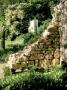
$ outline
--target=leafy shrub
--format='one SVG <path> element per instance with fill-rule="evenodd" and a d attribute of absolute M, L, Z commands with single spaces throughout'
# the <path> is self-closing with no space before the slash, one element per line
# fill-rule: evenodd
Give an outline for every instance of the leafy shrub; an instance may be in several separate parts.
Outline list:
<path fill-rule="evenodd" d="M 67 87 L 67 72 L 66 72 L 62 74 L 60 78 L 62 79 L 62 83 L 63 87 Z"/>
<path fill-rule="evenodd" d="M 13 51 L 16 52 L 19 50 L 20 46 L 18 45 L 14 45 L 13 47 Z"/>
<path fill-rule="evenodd" d="M 50 19 L 46 19 L 48 20 L 43 21 L 42 26 L 41 24 L 37 31 L 37 35 L 41 36 L 41 35 L 48 26 L 50 21 L 52 20 Z"/>
<path fill-rule="evenodd" d="M 0 49 L 0 61 L 4 61 L 3 62 L 7 60 L 8 60 L 9 55 L 13 53 L 13 49 L 12 48 L 8 48 L 4 50 Z"/>
<path fill-rule="evenodd" d="M 9 67 L 4 67 L 3 69 L 4 73 L 4 77 L 9 76 L 11 75 L 11 71 Z"/>
<path fill-rule="evenodd" d="M 35 18 L 35 16 L 38 20 L 39 21 L 39 25 L 41 25 L 43 21 L 49 18 L 51 18 L 51 15 L 50 8 L 47 1 L 42 1 L 44 2 L 40 1 L 39 3 L 30 3 L 32 4 L 28 3 L 23 3 L 11 5 L 9 5 L 5 11 L 5 14 L 6 26 L 8 26 L 10 33 L 10 35 L 16 34 L 17 35 L 23 33 L 27 33 L 28 32 L 29 22 L 31 20 Z"/>
<path fill-rule="evenodd" d="M 61 61 L 62 68 L 67 71 L 67 61 L 66 60 L 62 60 L 64 61 Z"/>
<path fill-rule="evenodd" d="M 23 39 L 24 37 L 24 42 L 27 43 L 33 36 L 34 38 L 34 34 L 30 33 L 26 33 L 28 34 L 24 34 Z"/>
<path fill-rule="evenodd" d="M 12 33 L 11 40 L 12 41 L 16 39 L 16 37 L 15 32 L 13 35 Z"/>
<path fill-rule="evenodd" d="M 1 89 L 0 90 L 42 90 L 40 89 L 44 90 L 47 89 L 45 90 L 49 89 L 47 90 L 55 88 L 57 89 L 58 88 L 62 88 L 60 87 L 65 88 L 66 88 L 67 82 L 65 81 L 67 77 L 67 73 L 60 68 L 57 68 L 57 69 L 53 67 L 51 71 L 49 72 L 40 73 L 38 72 L 32 71 L 21 74 L 14 76 L 6 78 L 5 79 L 0 81 L 0 88 L 3 88 Z"/>
<path fill-rule="evenodd" d="M 67 48 L 67 44 L 65 44 L 64 46 L 65 50 Z"/>

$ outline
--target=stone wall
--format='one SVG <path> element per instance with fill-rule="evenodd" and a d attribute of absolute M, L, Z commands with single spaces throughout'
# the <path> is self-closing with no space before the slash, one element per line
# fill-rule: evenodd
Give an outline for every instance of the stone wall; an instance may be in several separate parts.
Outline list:
<path fill-rule="evenodd" d="M 52 25 L 48 27 L 48 32 L 50 33 L 45 36 L 47 37 L 42 37 L 37 41 L 34 43 L 30 45 L 25 47 L 23 50 L 23 51 L 18 52 L 11 55 L 10 55 L 8 63 L 8 67 L 9 65 L 11 69 L 15 63 L 16 66 L 17 62 L 19 64 L 20 63 L 24 63 L 25 61 L 26 66 L 29 66 L 30 64 L 36 66 L 42 67 L 46 67 L 50 65 L 56 65 L 60 63 L 60 55 L 59 57 L 60 53 L 59 49 L 60 51 L 59 47 L 60 49 L 59 37 L 60 39 L 59 34 L 57 27 L 55 27 Z M 43 36 L 45 33 L 44 31 L 44 33 Z"/>
<path fill-rule="evenodd" d="M 59 5 L 57 5 L 54 9 L 55 13 L 53 14 L 53 18 L 46 30 L 44 31 L 43 36 L 34 43 L 30 45 L 25 47 L 23 50 L 23 51 L 15 53 L 11 55 L 10 55 L 8 63 L 8 66 L 12 67 L 13 64 L 22 63 L 24 64 L 24 62 L 26 66 L 29 66 L 31 64 L 36 66 L 45 67 L 52 65 L 56 65 L 60 64 L 60 57 L 62 60 L 63 54 L 63 46 L 64 38 L 63 36 L 67 34 L 65 33 L 64 35 L 64 30 L 67 32 L 66 30 L 67 28 L 66 29 L 67 22 L 63 22 L 63 19 L 64 19 L 67 18 L 67 16 L 65 18 L 64 14 L 67 15 L 67 12 L 67 11 L 63 11 L 61 10 L 66 10 L 67 4 L 67 0 L 61 0 L 65 2 L 60 2 Z M 62 27 L 65 26 L 65 28 Z M 63 18 L 61 17 L 63 16 Z"/>
<path fill-rule="evenodd" d="M 67 61 L 67 54 L 66 56 L 67 52 L 67 46 L 66 47 L 65 49 L 64 46 L 67 45 L 67 44 L 67 0 L 62 0 L 61 5 L 60 3 L 61 7 L 60 10 L 61 8 L 61 13 L 60 17 L 61 21 L 60 24 L 59 29 L 61 33 L 60 36 L 61 34 L 60 38 L 61 42 L 60 41 L 61 46 L 60 44 L 61 54 L 62 55 L 61 62 L 63 60 Z"/>

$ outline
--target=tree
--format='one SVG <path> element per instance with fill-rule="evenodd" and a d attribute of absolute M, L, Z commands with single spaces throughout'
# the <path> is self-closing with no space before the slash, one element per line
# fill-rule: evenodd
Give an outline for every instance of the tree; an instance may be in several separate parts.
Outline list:
<path fill-rule="evenodd" d="M 8 7 L 5 11 L 5 16 L 6 24 L 9 28 L 11 35 L 15 35 L 16 33 L 16 35 L 24 33 L 27 33 L 28 32 L 29 22 L 30 20 L 34 19 L 35 16 L 37 20 L 38 18 L 39 24 L 40 25 L 41 25 L 43 21 L 44 21 L 49 18 L 51 18 L 50 6 L 49 8 L 48 3 L 44 2 L 43 4 L 41 0 L 39 4 L 37 3 L 31 3 L 33 4 L 28 3 L 24 3 L 16 4 L 8 6 Z"/>
<path fill-rule="evenodd" d="M 1 45 L 2 49 L 6 50 L 5 49 L 5 34 L 6 30 L 5 32 L 5 26 L 3 26 L 2 29 L 2 34 L 1 41 Z"/>

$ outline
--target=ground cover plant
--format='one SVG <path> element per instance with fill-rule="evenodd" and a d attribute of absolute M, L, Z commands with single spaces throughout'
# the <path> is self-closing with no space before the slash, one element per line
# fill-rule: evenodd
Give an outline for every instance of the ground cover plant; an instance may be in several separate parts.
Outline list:
<path fill-rule="evenodd" d="M 67 81 L 66 80 L 67 76 L 67 72 L 62 69 L 63 68 L 55 67 L 51 67 L 43 70 L 45 71 L 43 72 L 39 72 L 38 70 L 38 72 L 33 69 L 31 69 L 27 72 L 19 73 L 21 74 L 6 77 L 2 80 L 0 82 L 0 90 L 46 90 L 49 89 L 47 90 L 52 89 L 56 88 L 54 89 L 60 88 L 58 89 L 63 88 L 63 89 L 67 88 L 66 85 L 67 87 Z"/>

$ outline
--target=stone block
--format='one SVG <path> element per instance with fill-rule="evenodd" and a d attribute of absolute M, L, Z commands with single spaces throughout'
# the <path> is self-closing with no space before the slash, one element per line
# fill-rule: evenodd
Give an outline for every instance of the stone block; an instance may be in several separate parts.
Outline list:
<path fill-rule="evenodd" d="M 43 60 L 44 58 L 44 54 L 38 54 L 38 60 Z"/>

